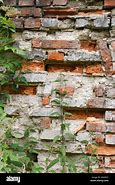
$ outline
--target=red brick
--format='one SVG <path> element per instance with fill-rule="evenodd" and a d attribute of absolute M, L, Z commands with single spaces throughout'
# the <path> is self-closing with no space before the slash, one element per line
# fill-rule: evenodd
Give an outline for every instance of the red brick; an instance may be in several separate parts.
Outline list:
<path fill-rule="evenodd" d="M 104 0 L 104 6 L 109 8 L 110 7 L 111 8 L 115 7 L 115 0 Z"/>
<path fill-rule="evenodd" d="M 105 173 L 105 171 L 102 167 L 102 169 L 100 168 L 96 168 L 98 169 L 95 169 L 91 172 L 96 173 Z"/>
<path fill-rule="evenodd" d="M 40 19 L 36 18 L 31 18 L 31 17 L 27 19 L 25 19 L 24 26 L 26 28 L 30 28 L 31 29 L 32 28 L 39 29 L 41 25 L 41 23 Z"/>
<path fill-rule="evenodd" d="M 95 87 L 93 90 L 95 94 L 95 96 L 99 97 L 103 97 L 105 94 L 105 89 L 103 87 L 99 86 L 100 87 Z"/>
<path fill-rule="evenodd" d="M 35 95 L 36 93 L 36 86 L 21 86 L 20 84 L 20 89 L 19 87 L 18 91 L 14 91 L 10 85 L 2 88 L 3 91 L 8 93 L 11 94 L 20 94 L 25 95 L 23 94 L 30 95 Z"/>
<path fill-rule="evenodd" d="M 63 87 L 59 89 L 60 93 L 66 93 L 68 95 L 72 96 L 74 92 L 74 87 L 72 86 L 65 86 L 67 87 Z"/>
<path fill-rule="evenodd" d="M 95 137 L 96 144 L 97 143 L 104 143 L 104 135 L 100 134 L 97 134 Z"/>
<path fill-rule="evenodd" d="M 32 47 L 35 48 L 40 48 L 42 44 L 42 42 L 38 39 L 34 38 L 33 40 L 32 38 Z"/>
<path fill-rule="evenodd" d="M 15 18 L 13 21 L 16 27 L 16 28 L 21 29 L 24 27 L 24 22 L 23 18 Z"/>
<path fill-rule="evenodd" d="M 60 40 L 43 40 L 42 43 L 42 48 L 47 49 L 73 49 L 71 48 L 75 49 L 73 48 L 78 48 L 78 41 L 74 41 Z"/>
<path fill-rule="evenodd" d="M 70 71 L 70 72 L 77 73 L 78 73 L 82 74 L 83 72 L 83 66 L 77 66 L 73 68 L 75 69 Z"/>
<path fill-rule="evenodd" d="M 71 66 L 67 65 L 63 65 L 59 64 L 61 65 L 57 64 L 52 64 L 54 65 L 48 65 L 47 67 L 47 71 L 50 72 L 67 72 L 80 73 L 80 74 L 83 73 L 83 66 L 73 66 L 69 65 Z"/>
<path fill-rule="evenodd" d="M 55 8 L 57 9 L 53 8 L 46 8 L 48 9 L 44 9 L 44 13 L 45 17 L 56 17 L 57 16 L 62 17 L 66 17 L 70 15 L 76 15 L 77 13 L 77 12 L 76 8 L 66 8 L 60 9 L 62 8 Z"/>
<path fill-rule="evenodd" d="M 60 0 L 62 1 L 58 0 L 53 0 L 53 5 L 57 5 L 62 6 L 67 4 L 68 0 Z"/>
<path fill-rule="evenodd" d="M 22 66 L 22 70 L 23 72 L 30 71 L 35 72 L 44 71 L 44 63 L 39 61 L 34 60 L 32 61 L 24 62 Z"/>
<path fill-rule="evenodd" d="M 60 52 L 48 52 L 48 60 L 61 61 L 65 60 L 64 59 L 64 53 Z"/>
<path fill-rule="evenodd" d="M 51 127 L 51 118 L 47 117 L 43 117 L 41 120 L 40 126 L 42 127 L 40 128 L 47 129 Z"/>
<path fill-rule="evenodd" d="M 84 49 L 90 51 L 97 51 L 97 47 L 95 42 L 91 41 L 80 41 L 80 45 L 81 49 Z"/>
<path fill-rule="evenodd" d="M 100 64 L 96 64 L 92 65 L 88 65 L 86 68 L 86 73 L 89 74 L 94 74 L 99 73 L 99 74 L 104 72 L 102 68 L 102 65 Z"/>
<path fill-rule="evenodd" d="M 29 7 L 31 8 L 27 7 L 29 8 L 22 8 L 21 11 L 21 16 L 25 17 L 28 16 L 41 17 L 41 9 L 39 8 L 33 8 Z"/>
<path fill-rule="evenodd" d="M 44 106 L 48 105 L 50 101 L 50 97 L 48 96 L 44 96 L 42 99 L 42 105 L 44 105 Z"/>
<path fill-rule="evenodd" d="M 86 150 L 86 153 L 91 153 L 89 154 L 93 153 L 94 150 L 96 150 L 96 154 L 101 155 L 108 156 L 115 155 L 115 146 L 109 146 L 105 145 L 101 146 L 92 145 L 88 147 L 90 148 Z"/>
<path fill-rule="evenodd" d="M 76 110 L 72 110 L 74 111 L 69 111 L 71 114 L 71 116 L 66 116 L 66 119 L 74 120 L 77 119 L 87 119 L 89 117 L 99 118 L 103 118 L 104 114 L 103 112 L 99 112 L 88 110 L 90 111 L 86 110 L 88 111 L 79 110 L 81 111 L 77 110 L 79 111 Z"/>
<path fill-rule="evenodd" d="M 34 0 L 19 0 L 19 6 L 33 6 L 34 4 Z"/>
<path fill-rule="evenodd" d="M 53 0 L 36 0 L 36 5 L 41 7 L 50 6 L 52 1 Z"/>
<path fill-rule="evenodd" d="M 96 97 L 98 98 L 90 99 L 88 100 L 87 105 L 88 108 L 104 108 L 105 99 L 104 98 L 100 98 Z"/>
<path fill-rule="evenodd" d="M 36 86 L 28 86 L 26 87 L 22 86 L 21 90 L 21 94 L 32 95 L 36 95 Z"/>
<path fill-rule="evenodd" d="M 106 73 L 107 74 L 111 74 L 112 66 L 112 59 L 110 51 L 107 45 L 107 42 L 105 40 L 101 40 L 101 38 L 98 42 L 99 47 L 102 58 L 104 65 Z"/>
<path fill-rule="evenodd" d="M 106 126 L 105 122 L 104 122 L 101 120 L 97 120 L 95 121 L 87 121 L 86 124 L 86 130 L 90 131 L 99 132 L 106 132 Z"/>
<path fill-rule="evenodd" d="M 33 15 L 32 10 L 31 8 L 24 8 L 22 9 L 21 10 L 21 16 L 32 16 Z"/>

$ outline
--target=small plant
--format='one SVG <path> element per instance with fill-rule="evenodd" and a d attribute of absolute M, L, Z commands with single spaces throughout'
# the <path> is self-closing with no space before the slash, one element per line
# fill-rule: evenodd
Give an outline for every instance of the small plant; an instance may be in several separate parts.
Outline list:
<path fill-rule="evenodd" d="M 0 101 L 2 101 L 5 97 L 6 99 L 6 94 L 3 89 L 4 89 L 4 86 L 6 86 L 10 84 L 11 86 L 14 90 L 18 90 L 20 85 L 18 84 L 22 83 L 26 83 L 26 79 L 21 75 L 21 71 L 22 59 L 26 57 L 25 52 L 13 46 L 14 41 L 15 42 L 13 38 L 12 40 L 11 34 L 15 32 L 16 31 L 15 26 L 11 19 L 6 16 L 6 12 L 4 11 L 1 12 L 3 13 L 0 13 L 4 15 L 0 15 Z"/>
<path fill-rule="evenodd" d="M 60 74 L 60 77 L 54 82 L 59 83 L 59 84 L 58 88 L 53 89 L 53 93 L 55 93 L 56 98 L 52 100 L 52 105 L 58 107 L 60 111 L 61 112 L 55 112 L 51 114 L 51 117 L 54 117 L 59 119 L 60 121 L 60 135 L 55 136 L 52 143 L 50 147 L 49 145 L 49 154 L 47 158 L 46 159 L 46 173 L 57 173 L 51 168 L 57 164 L 59 164 L 61 167 L 62 168 L 60 172 L 63 173 L 72 172 L 76 172 L 76 168 L 74 163 L 67 155 L 67 151 L 66 140 L 67 138 L 74 139 L 74 135 L 71 133 L 66 131 L 69 130 L 69 125 L 70 124 L 66 123 L 65 117 L 66 115 L 70 115 L 70 113 L 65 111 L 64 109 L 65 105 L 66 107 L 68 106 L 66 102 L 64 102 L 64 98 L 67 94 L 67 92 L 62 90 L 66 87 L 66 81 L 68 81 L 64 79 L 64 75 L 62 74 Z M 50 157 L 53 153 L 54 154 L 57 156 L 55 159 L 51 160 Z"/>

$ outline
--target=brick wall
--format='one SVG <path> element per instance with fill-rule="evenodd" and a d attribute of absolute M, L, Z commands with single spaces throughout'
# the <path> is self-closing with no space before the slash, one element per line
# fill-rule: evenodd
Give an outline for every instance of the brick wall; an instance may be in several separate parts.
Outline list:
<path fill-rule="evenodd" d="M 13 36 L 16 41 L 16 46 L 27 51 L 28 59 L 23 62 L 22 72 L 28 80 L 29 84 L 28 86 L 22 86 L 18 94 L 14 94 L 8 86 L 5 91 L 10 92 L 12 98 L 5 108 L 6 112 L 10 115 L 14 115 L 18 118 L 14 125 L 14 130 L 18 129 L 22 138 L 25 125 L 34 124 L 36 125 L 36 131 L 33 136 L 38 140 L 38 162 L 43 164 L 43 160 L 47 155 L 45 144 L 51 141 L 55 136 L 59 134 L 60 124 L 59 120 L 51 116 L 51 113 L 59 110 L 51 104 L 53 98 L 52 91 L 58 85 L 53 81 L 58 78 L 61 71 L 64 75 L 64 77 L 67 81 L 66 87 L 67 95 L 64 100 L 68 103 L 68 110 L 72 115 L 65 118 L 70 125 L 70 131 L 75 134 L 75 142 L 67 141 L 67 151 L 71 157 L 71 153 L 76 163 L 78 172 L 86 172 L 79 158 L 83 155 L 91 152 L 89 151 L 81 151 L 79 148 L 79 144 L 85 139 L 90 145 L 94 140 L 99 144 L 96 147 L 99 158 L 99 162 L 93 168 L 93 173 L 104 173 L 115 172 L 115 8 L 115 0 L 81 0 L 77 1 L 65 0 L 5 0 L 5 4 L 17 7 L 17 10 L 14 14 L 9 15 L 13 20 L 17 28 L 17 32 Z M 58 173 L 59 171 L 59 166 L 55 166 Z M 91 131 L 94 135 L 89 135 Z"/>

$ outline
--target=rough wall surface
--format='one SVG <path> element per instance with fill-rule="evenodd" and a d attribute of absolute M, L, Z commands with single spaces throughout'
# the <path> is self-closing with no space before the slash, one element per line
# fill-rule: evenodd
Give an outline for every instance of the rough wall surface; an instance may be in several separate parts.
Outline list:
<path fill-rule="evenodd" d="M 66 87 L 67 95 L 64 100 L 69 104 L 66 108 L 72 115 L 66 118 L 70 125 L 70 131 L 75 134 L 75 141 L 67 141 L 67 152 L 76 162 L 78 172 L 87 172 L 82 165 L 79 159 L 81 155 L 86 155 L 87 151 L 79 149 L 81 144 L 83 149 L 85 145 L 81 142 L 85 139 L 90 144 L 94 141 L 98 142 L 97 151 L 99 160 L 97 164 L 93 166 L 93 172 L 107 173 L 111 172 L 115 173 L 115 8 L 115 0 L 52 0 L 5 0 L 5 3 L 16 7 L 18 12 L 10 15 L 17 27 L 17 31 L 13 36 L 16 40 L 15 45 L 24 50 L 28 53 L 28 59 L 23 63 L 22 71 L 29 82 L 29 86 L 23 86 L 18 94 L 14 94 L 10 89 L 5 89 L 10 91 L 12 99 L 6 106 L 6 111 L 9 115 L 13 115 L 17 116 L 17 120 L 14 125 L 14 133 L 17 128 L 20 133 L 20 138 L 23 137 L 25 126 L 33 123 L 36 127 L 36 131 L 33 136 L 38 140 L 38 162 L 42 164 L 47 155 L 47 149 L 44 144 L 50 142 L 55 136 L 59 134 L 60 128 L 60 121 L 54 117 L 51 117 L 51 113 L 60 110 L 51 103 L 54 98 L 53 89 L 58 87 L 56 82 L 54 82 L 59 76 L 61 71 L 65 77 L 63 78 L 67 80 Z M 60 167 L 56 165 L 55 169 L 59 172 Z M 94 133 L 91 136 L 90 132 Z"/>

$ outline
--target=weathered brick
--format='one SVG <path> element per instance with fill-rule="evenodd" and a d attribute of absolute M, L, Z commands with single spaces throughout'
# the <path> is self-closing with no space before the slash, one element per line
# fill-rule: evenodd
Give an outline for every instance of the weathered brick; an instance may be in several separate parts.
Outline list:
<path fill-rule="evenodd" d="M 95 64 L 91 65 L 88 65 L 85 70 L 87 74 L 95 74 L 100 73 L 98 74 L 104 73 L 103 69 L 101 64 Z"/>
<path fill-rule="evenodd" d="M 55 52 L 48 52 L 48 60 L 60 61 L 64 61 L 64 53 L 63 52 L 59 52 L 53 51 Z"/>
<path fill-rule="evenodd" d="M 33 6 L 34 4 L 34 0 L 19 0 L 19 6 Z"/>
<path fill-rule="evenodd" d="M 47 117 L 45 117 L 41 118 L 41 120 L 40 127 L 44 129 L 47 129 L 51 127 L 51 118 Z"/>
<path fill-rule="evenodd" d="M 111 168 L 115 168 L 115 157 L 113 156 L 114 157 L 110 156 L 112 157 L 105 157 L 105 167 Z"/>
<path fill-rule="evenodd" d="M 36 5 L 40 7 L 50 6 L 52 1 L 53 0 L 36 0 Z"/>
<path fill-rule="evenodd" d="M 55 29 L 59 28 L 59 20 L 55 18 L 49 18 L 51 19 L 47 18 L 43 18 L 41 19 L 42 27 L 45 28 Z"/>
<path fill-rule="evenodd" d="M 35 29 L 39 29 L 41 25 L 41 22 L 39 18 L 33 18 L 32 17 L 25 19 L 24 26 L 24 27 L 30 29 L 28 28 L 32 29 L 31 28 Z"/>
<path fill-rule="evenodd" d="M 87 121 L 86 124 L 86 130 L 90 131 L 99 132 L 106 132 L 106 126 L 105 122 L 104 122 L 100 120 L 95 120 L 97 121 L 92 122 L 94 121 L 90 122 Z"/>
<path fill-rule="evenodd" d="M 89 61 L 87 62 L 92 61 L 99 61 L 97 62 L 102 61 L 101 57 L 99 53 L 100 52 L 90 52 L 86 50 L 87 51 L 81 50 L 77 50 L 79 51 L 72 50 L 74 51 L 68 51 L 66 55 L 65 56 L 65 61 L 69 61 L 67 62 L 72 61 L 80 61 L 84 62 Z"/>
<path fill-rule="evenodd" d="M 84 18 L 78 18 L 77 20 L 76 18 L 75 26 L 76 28 L 80 28 L 89 27 L 90 24 L 88 20 Z"/>
<path fill-rule="evenodd" d="M 15 18 L 13 21 L 16 27 L 16 28 L 21 29 L 24 27 L 24 19 L 22 18 Z"/>
<path fill-rule="evenodd" d="M 108 89 L 107 92 L 107 97 L 110 98 L 115 98 L 115 88 L 111 88 L 113 89 Z"/>
<path fill-rule="evenodd" d="M 106 111 L 105 114 L 105 120 L 108 121 L 115 121 L 115 111 Z"/>
<path fill-rule="evenodd" d="M 8 86 L 6 86 L 2 87 L 2 89 L 3 91 L 8 93 L 11 94 L 20 94 L 24 95 L 22 94 L 31 95 L 35 95 L 36 93 L 36 86 L 21 86 L 21 84 L 18 90 L 19 91 L 14 91 L 10 85 Z"/>
<path fill-rule="evenodd" d="M 92 99 L 89 99 L 87 103 L 87 107 L 90 108 L 104 108 L 105 99 L 103 98 L 96 98 Z"/>
<path fill-rule="evenodd" d="M 60 134 L 60 130 L 58 129 L 59 130 L 53 129 L 45 129 L 41 132 L 40 137 L 40 139 L 43 140 L 53 140 L 54 138 L 55 137 L 59 135 Z"/>
<path fill-rule="evenodd" d="M 41 98 L 34 95 L 11 95 L 11 98 L 10 105 L 22 107 L 20 106 L 25 107 L 26 107 L 27 110 L 27 106 L 35 106 L 37 101 L 38 103 L 39 101 L 40 106 L 41 104 Z M 28 109 L 27 111 L 29 111 Z"/>
<path fill-rule="evenodd" d="M 105 140 L 106 144 L 115 145 L 115 135 L 111 134 L 107 134 L 106 137 L 106 142 Z"/>
<path fill-rule="evenodd" d="M 52 113 L 56 112 L 60 113 L 60 110 L 57 108 L 41 107 L 36 107 L 38 108 L 33 108 L 31 114 L 30 112 L 30 116 L 35 117 L 57 117 L 54 115 L 52 116 Z"/>
<path fill-rule="evenodd" d="M 115 23 L 115 16 L 113 16 L 111 21 L 111 25 L 113 28 L 114 31 Z"/>
<path fill-rule="evenodd" d="M 112 59 L 110 51 L 107 45 L 107 44 L 106 40 L 101 40 L 101 38 L 98 42 L 98 43 L 100 50 L 102 58 L 104 63 L 105 69 L 107 74 L 109 74 L 112 69 Z"/>
<path fill-rule="evenodd" d="M 53 0 L 53 5 L 57 5 L 62 6 L 67 4 L 68 0 L 60 0 L 62 1 L 58 0 Z"/>
<path fill-rule="evenodd" d="M 47 67 L 47 71 L 50 72 L 69 72 L 78 73 L 82 74 L 83 72 L 83 66 L 75 66 L 67 65 L 55 64 L 51 64 L 53 65 L 48 65 Z"/>
<path fill-rule="evenodd" d="M 113 62 L 115 62 L 115 41 L 112 41 L 110 47 L 112 59 Z M 114 66 L 113 69 L 114 71 Z M 115 21 L 115 20 L 114 19 L 114 21 Z"/>
<path fill-rule="evenodd" d="M 38 82 L 42 82 L 42 83 L 46 81 L 46 73 L 27 73 L 22 76 L 26 76 L 24 77 L 26 78 L 28 82 L 33 82 L 34 83 Z"/>
<path fill-rule="evenodd" d="M 77 133 L 76 140 L 80 141 L 81 142 L 85 140 L 86 141 L 91 142 L 92 139 L 90 133 L 85 131 L 81 131 Z"/>
<path fill-rule="evenodd" d="M 78 48 L 78 41 L 74 41 L 60 40 L 43 40 L 42 43 L 42 47 L 41 45 L 42 48 L 51 49 L 49 48 L 56 49 L 67 49 Z"/>
<path fill-rule="evenodd" d="M 79 119 L 83 119 L 83 120 L 88 118 L 89 117 L 93 118 L 92 117 L 95 119 L 98 118 L 98 119 L 101 118 L 103 118 L 104 114 L 105 113 L 101 112 L 96 111 L 98 112 L 94 111 L 90 110 L 91 111 L 76 110 L 71 110 L 70 112 L 70 110 L 68 111 L 72 114 L 70 116 L 66 116 L 66 119 L 75 120 Z"/>
<path fill-rule="evenodd" d="M 75 88 L 72 86 L 65 86 L 67 87 L 62 87 L 59 89 L 60 93 L 64 94 L 62 93 L 64 93 L 71 96 L 73 95 L 74 91 Z"/>
<path fill-rule="evenodd" d="M 3 3 L 4 1 L 4 5 L 10 6 L 8 5 L 12 6 L 16 6 L 16 0 L 4 0 Z"/>
<path fill-rule="evenodd" d="M 45 18 L 46 17 L 55 17 L 59 16 L 62 17 L 66 17 L 70 15 L 76 15 L 77 13 L 77 12 L 76 8 L 66 8 L 60 9 L 62 8 L 55 8 L 57 9 L 53 8 L 46 8 L 48 9 L 44 9 Z"/>
<path fill-rule="evenodd" d="M 97 88 L 96 86 L 93 90 L 95 94 L 95 96 L 99 97 L 103 97 L 105 94 L 105 89 L 103 87 L 99 86 Z"/>
<path fill-rule="evenodd" d="M 109 15 L 108 17 L 109 11 L 107 14 L 103 11 L 98 11 L 94 13 L 92 12 L 85 13 L 83 12 L 78 13 L 78 15 L 76 19 L 75 26 L 77 28 L 88 28 L 92 27 L 94 29 L 98 29 L 109 28 L 110 20 Z"/>
<path fill-rule="evenodd" d="M 115 99 L 108 99 L 108 97 L 105 101 L 105 108 L 109 109 L 113 109 L 114 111 L 115 107 Z"/>
<path fill-rule="evenodd" d="M 97 144 L 98 143 L 102 143 L 100 144 L 104 143 L 104 134 L 103 136 L 101 132 L 100 134 L 96 134 L 96 136 L 94 138 Z"/>
<path fill-rule="evenodd" d="M 83 49 L 90 51 L 97 51 L 96 43 L 93 41 L 80 41 L 80 48 Z"/>
<path fill-rule="evenodd" d="M 22 8 L 21 11 L 21 16 L 26 17 L 28 16 L 41 17 L 41 9 L 39 8 L 27 7 L 29 8 Z"/>
<path fill-rule="evenodd" d="M 96 168 L 98 169 L 95 169 L 91 172 L 94 173 L 98 173 L 96 174 L 101 173 L 105 173 L 105 171 L 102 167 L 102 169 L 100 168 Z"/>
<path fill-rule="evenodd" d="M 107 122 L 106 125 L 107 132 L 114 133 L 115 133 L 115 123 L 114 122 L 110 122 L 112 123 Z"/>
<path fill-rule="evenodd" d="M 113 0 L 104 0 L 104 6 L 108 8 L 112 8 L 115 7 L 115 1 Z"/>
<path fill-rule="evenodd" d="M 100 27 L 100 29 L 105 28 L 109 28 L 110 20 L 107 15 L 105 15 L 97 17 L 94 21 L 94 27 L 99 29 Z"/>
<path fill-rule="evenodd" d="M 40 49 L 34 49 L 30 52 L 28 52 L 27 59 L 33 60 L 31 59 L 41 60 L 45 60 L 46 58 L 46 51 L 44 51 Z"/>
<path fill-rule="evenodd" d="M 34 60 L 32 61 L 28 61 L 23 63 L 22 68 L 22 72 L 25 72 L 30 71 L 35 72 L 44 71 L 45 67 L 44 69 L 44 63 L 40 61 Z"/>
<path fill-rule="evenodd" d="M 36 38 L 32 39 L 32 47 L 35 48 L 41 48 L 42 44 L 43 43 L 39 40 L 41 39 L 37 39 Z"/>
<path fill-rule="evenodd" d="M 42 99 L 42 105 L 44 106 L 48 105 L 50 101 L 50 97 L 48 96 L 44 96 Z"/>
<path fill-rule="evenodd" d="M 96 150 L 96 154 L 100 155 L 107 156 L 115 155 L 115 147 L 113 146 L 96 146 L 92 145 L 88 147 L 91 148 L 85 152 L 89 153 L 93 153 L 93 150 Z"/>

